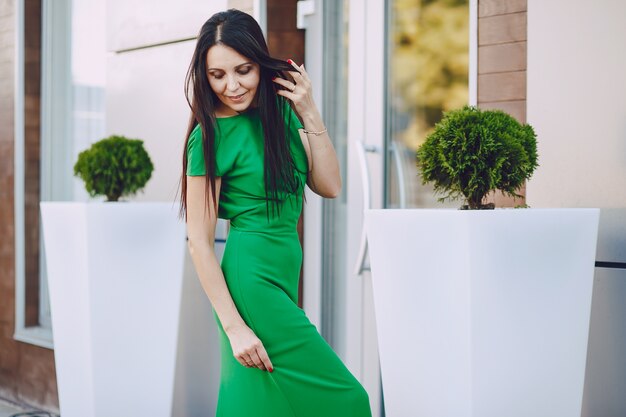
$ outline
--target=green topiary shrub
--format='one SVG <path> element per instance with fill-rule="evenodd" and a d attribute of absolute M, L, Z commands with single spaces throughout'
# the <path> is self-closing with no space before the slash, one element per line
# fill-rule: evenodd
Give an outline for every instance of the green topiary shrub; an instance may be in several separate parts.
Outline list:
<path fill-rule="evenodd" d="M 417 151 L 417 164 L 424 184 L 433 182 L 436 193 L 443 194 L 440 200 L 464 198 L 469 209 L 485 208 L 482 204 L 485 197 L 490 191 L 498 189 L 511 196 L 519 196 L 517 192 L 525 180 L 529 179 L 537 166 L 537 149 L 535 132 L 530 125 L 522 125 L 511 116 L 501 111 L 494 110 L 484 111 L 466 105 L 464 108 L 447 112 Z"/>
<path fill-rule="evenodd" d="M 74 168 L 74 175 L 80 177 L 85 183 L 86 189 L 91 196 L 105 195 L 108 201 L 117 201 L 120 196 L 132 195 L 143 188 L 151 177 L 153 165 L 149 156 L 143 146 L 143 141 L 138 139 L 129 139 L 125 137 L 113 135 L 92 144 L 90 148 L 80 153 Z"/>

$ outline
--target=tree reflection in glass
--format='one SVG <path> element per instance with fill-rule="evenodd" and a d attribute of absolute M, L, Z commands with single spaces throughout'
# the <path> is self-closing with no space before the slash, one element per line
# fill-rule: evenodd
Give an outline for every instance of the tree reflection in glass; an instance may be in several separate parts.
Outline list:
<path fill-rule="evenodd" d="M 442 112 L 461 107 L 468 103 L 469 31 L 469 0 L 395 0 L 390 3 L 388 35 L 389 36 L 387 134 L 388 161 L 387 166 L 387 207 L 441 207 L 433 193 L 432 188 L 421 185 L 416 166 L 415 151 L 442 116 Z"/>

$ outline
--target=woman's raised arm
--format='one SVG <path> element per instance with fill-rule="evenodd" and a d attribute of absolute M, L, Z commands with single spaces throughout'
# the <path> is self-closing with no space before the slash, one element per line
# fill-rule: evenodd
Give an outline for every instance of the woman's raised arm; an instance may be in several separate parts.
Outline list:
<path fill-rule="evenodd" d="M 281 95 L 292 101 L 296 111 L 302 120 L 304 128 L 300 130 L 301 138 L 309 160 L 308 186 L 318 195 L 328 198 L 336 198 L 341 191 L 342 183 L 339 164 L 334 147 L 322 120 L 321 116 L 313 100 L 311 82 L 303 65 L 298 66 L 290 60 L 296 71 L 291 72 L 295 83 L 279 78 L 274 79 L 274 82 L 286 88 L 288 90 L 278 90 L 277 94 Z"/>

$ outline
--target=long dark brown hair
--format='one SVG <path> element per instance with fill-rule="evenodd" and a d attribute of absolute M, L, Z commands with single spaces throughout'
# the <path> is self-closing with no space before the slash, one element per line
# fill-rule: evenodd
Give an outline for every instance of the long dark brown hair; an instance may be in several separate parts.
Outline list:
<path fill-rule="evenodd" d="M 258 107 L 264 134 L 264 169 L 266 204 L 272 207 L 272 212 L 279 209 L 279 202 L 283 193 L 292 194 L 302 186 L 294 174 L 295 164 L 292 157 L 287 139 L 284 113 L 286 106 L 285 99 L 276 93 L 276 84 L 272 81 L 274 77 L 290 78 L 287 72 L 296 69 L 286 62 L 270 56 L 262 31 L 258 24 L 250 15 L 235 9 L 231 9 L 215 14 L 204 23 L 197 38 L 197 42 L 185 80 L 185 93 L 191 112 L 183 149 L 183 162 L 181 178 L 182 191 L 180 210 L 180 217 L 186 219 L 187 207 L 186 185 L 187 155 L 187 146 L 192 131 L 199 123 L 201 128 L 207 183 L 207 203 L 209 199 L 209 188 L 216 205 L 215 180 L 215 135 L 214 128 L 216 124 L 215 108 L 219 105 L 219 100 L 210 86 L 207 75 L 206 59 L 208 50 L 218 43 L 231 48 L 240 54 L 258 64 L 260 68 L 260 78 L 255 99 Z"/>

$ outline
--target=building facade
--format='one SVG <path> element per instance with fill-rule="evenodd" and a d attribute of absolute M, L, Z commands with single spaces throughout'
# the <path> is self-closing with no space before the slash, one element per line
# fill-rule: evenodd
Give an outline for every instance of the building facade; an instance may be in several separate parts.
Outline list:
<path fill-rule="evenodd" d="M 525 202 L 534 207 L 622 207 L 626 206 L 625 111 L 626 56 L 615 45 L 615 39 L 626 39 L 626 30 L 619 22 L 626 9 L 620 0 L 590 2 L 561 0 L 379 0 L 350 1 L 238 0 L 164 2 L 157 8 L 148 0 L 129 3 L 119 0 L 0 0 L 0 230 L 3 238 L 0 244 L 0 399 L 58 412 L 58 399 L 43 246 L 40 238 L 39 201 L 88 199 L 81 183 L 70 174 L 77 153 L 97 139 L 115 133 L 143 139 L 156 167 L 152 180 L 136 201 L 176 201 L 182 148 L 188 115 L 182 84 L 199 26 L 214 12 L 233 7 L 249 12 L 263 25 L 272 54 L 304 63 L 314 83 L 314 93 L 339 156 L 345 188 L 337 199 L 324 201 L 309 192 L 301 225 L 304 259 L 300 300 L 308 316 L 367 389 L 376 415 L 382 415 L 384 394 L 380 381 L 374 306 L 362 222 L 363 208 L 440 207 L 431 190 L 418 184 L 413 152 L 444 111 L 467 104 L 505 111 L 537 129 L 541 165 L 516 201 L 497 193 L 489 197 L 500 207 L 512 207 Z M 219 354 L 210 306 L 187 257 L 176 378 L 174 415 L 207 415 L 216 406 Z M 625 355 L 615 354 L 613 375 L 593 374 L 597 384 L 586 388 L 588 415 L 600 415 L 594 407 L 600 385 L 626 389 Z M 598 351 L 626 350 L 625 321 L 620 319 L 609 326 L 619 336 Z M 601 400 L 616 410 L 626 410 L 623 399 L 608 395 Z M 612 293 L 626 295 L 624 285 L 615 280 Z M 609 314 L 624 317 L 625 312 L 617 307 Z M 359 163 L 359 152 L 365 154 L 366 169 Z"/>

